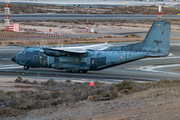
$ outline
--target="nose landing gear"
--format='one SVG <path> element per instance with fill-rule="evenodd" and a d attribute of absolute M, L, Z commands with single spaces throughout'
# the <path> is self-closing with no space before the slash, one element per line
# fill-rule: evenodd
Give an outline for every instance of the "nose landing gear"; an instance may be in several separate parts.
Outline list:
<path fill-rule="evenodd" d="M 24 70 L 28 70 L 29 68 L 29 66 L 24 66 L 24 68 L 23 66 Z"/>

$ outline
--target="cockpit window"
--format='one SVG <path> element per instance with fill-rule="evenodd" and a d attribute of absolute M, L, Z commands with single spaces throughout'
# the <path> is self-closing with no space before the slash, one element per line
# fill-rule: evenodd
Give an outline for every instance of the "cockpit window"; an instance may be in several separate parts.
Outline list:
<path fill-rule="evenodd" d="M 23 54 L 27 54 L 25 53 L 28 52 L 39 51 L 41 49 L 37 47 L 38 48 L 32 47 L 28 47 L 26 48 L 19 53 Z"/>
<path fill-rule="evenodd" d="M 20 53 L 21 54 L 25 54 L 26 53 L 24 48 Z"/>

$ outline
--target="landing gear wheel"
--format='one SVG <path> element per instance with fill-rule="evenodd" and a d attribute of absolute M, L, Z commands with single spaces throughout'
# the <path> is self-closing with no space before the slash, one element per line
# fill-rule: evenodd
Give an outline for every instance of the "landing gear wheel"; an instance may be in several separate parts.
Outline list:
<path fill-rule="evenodd" d="M 82 73 L 87 73 L 87 70 L 83 70 Z"/>
<path fill-rule="evenodd" d="M 66 70 L 66 72 L 74 72 L 71 70 Z"/>
<path fill-rule="evenodd" d="M 79 69 L 78 71 L 73 71 L 76 73 L 80 73 Z"/>
<path fill-rule="evenodd" d="M 28 70 L 29 68 L 29 66 L 24 66 L 24 68 L 23 66 L 24 70 Z"/>

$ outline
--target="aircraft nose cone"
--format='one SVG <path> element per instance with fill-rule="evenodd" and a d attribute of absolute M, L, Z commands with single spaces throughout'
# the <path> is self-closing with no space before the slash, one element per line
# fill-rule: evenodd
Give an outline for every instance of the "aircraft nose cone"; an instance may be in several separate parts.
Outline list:
<path fill-rule="evenodd" d="M 14 62 L 16 62 L 16 56 L 14 56 L 10 59 Z"/>

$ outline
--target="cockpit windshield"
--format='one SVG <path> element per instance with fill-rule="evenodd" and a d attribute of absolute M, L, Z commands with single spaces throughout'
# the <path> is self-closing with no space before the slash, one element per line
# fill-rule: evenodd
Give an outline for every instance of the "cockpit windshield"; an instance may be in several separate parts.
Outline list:
<path fill-rule="evenodd" d="M 38 47 L 28 47 L 26 48 L 19 53 L 22 54 L 26 54 L 26 52 L 30 52 L 39 51 L 41 49 Z"/>

